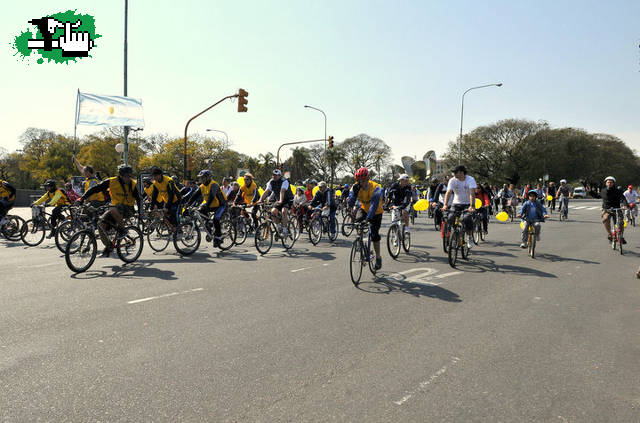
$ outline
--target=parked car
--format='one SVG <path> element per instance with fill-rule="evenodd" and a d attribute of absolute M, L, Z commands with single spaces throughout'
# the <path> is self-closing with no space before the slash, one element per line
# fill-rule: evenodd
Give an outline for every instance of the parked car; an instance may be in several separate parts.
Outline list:
<path fill-rule="evenodd" d="M 586 198 L 586 193 L 585 188 L 581 187 L 577 187 L 573 189 L 573 198 Z"/>

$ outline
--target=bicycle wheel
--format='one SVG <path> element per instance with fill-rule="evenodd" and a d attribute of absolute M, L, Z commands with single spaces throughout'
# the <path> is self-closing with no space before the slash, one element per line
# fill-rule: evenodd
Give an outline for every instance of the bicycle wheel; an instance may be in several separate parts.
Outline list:
<path fill-rule="evenodd" d="M 390 256 L 394 259 L 398 257 L 400 252 L 402 240 L 402 235 L 400 232 L 400 228 L 398 224 L 394 223 L 389 227 L 387 235 L 387 245 Z"/>
<path fill-rule="evenodd" d="M 161 221 L 151 225 L 146 225 L 152 229 L 147 232 L 146 236 L 148 243 L 152 250 L 159 252 L 164 251 L 167 247 L 171 239 L 171 235 L 168 225 L 163 221 Z"/>
<path fill-rule="evenodd" d="M 410 232 L 408 232 L 404 231 L 404 227 L 403 225 L 402 232 L 402 242 L 403 248 L 406 253 L 409 253 L 411 245 L 411 236 Z"/>
<path fill-rule="evenodd" d="M 619 231 L 617 232 L 618 236 L 618 243 L 620 254 L 623 255 L 623 253 L 622 232 Z"/>
<path fill-rule="evenodd" d="M 320 216 L 315 217 L 310 223 L 309 228 L 309 232 L 308 230 L 310 240 L 313 245 L 317 245 L 321 239 L 322 235 L 322 225 Z"/>
<path fill-rule="evenodd" d="M 233 222 L 236 232 L 235 245 L 242 245 L 246 241 L 248 229 L 249 229 L 245 224 L 244 217 L 239 217 L 235 219 L 234 218 Z"/>
<path fill-rule="evenodd" d="M 328 233 L 328 237 L 331 242 L 335 242 L 338 236 L 338 233 L 337 228 L 334 227 L 335 232 L 332 233 L 330 230 L 330 226 L 331 227 L 329 218 L 327 218 L 327 222 L 326 224 L 329 231 Z M 334 225 L 336 225 L 337 224 L 334 218 Z"/>
<path fill-rule="evenodd" d="M 469 253 L 469 249 L 465 237 L 466 239 L 465 233 L 462 229 L 461 232 L 459 236 L 461 241 L 460 242 L 460 247 L 461 255 L 464 260 L 468 259 Z"/>
<path fill-rule="evenodd" d="M 342 234 L 346 237 L 349 237 L 353 231 L 354 227 L 354 225 L 353 218 L 351 214 L 348 214 L 344 217 L 341 230 Z"/>
<path fill-rule="evenodd" d="M 295 224 L 292 222 L 296 219 L 289 219 L 287 223 L 286 230 L 286 234 L 283 236 L 281 236 L 281 240 L 283 247 L 287 250 L 291 249 L 294 245 L 297 239 L 296 230 Z"/>
<path fill-rule="evenodd" d="M 187 256 L 193 254 L 199 248 L 201 241 L 201 235 L 199 227 L 195 221 L 187 220 L 179 224 L 176 229 L 173 236 L 173 243 L 176 250 L 180 255 Z"/>
<path fill-rule="evenodd" d="M 441 236 L 443 244 L 443 249 L 444 253 L 448 253 L 448 249 L 450 245 L 451 231 L 449 226 L 444 220 L 441 224 Z"/>
<path fill-rule="evenodd" d="M 371 242 L 369 239 L 368 243 L 368 247 L 365 247 L 365 252 L 367 255 L 367 260 L 369 269 L 373 275 L 376 275 L 377 270 L 375 268 L 376 255 L 375 255 L 374 251 L 371 250 Z"/>
<path fill-rule="evenodd" d="M 73 234 L 83 229 L 83 228 L 79 222 L 71 220 L 66 220 L 59 225 L 56 231 L 55 238 L 54 236 L 56 246 L 59 250 L 61 252 L 64 254 L 66 249 L 66 244 Z"/>
<path fill-rule="evenodd" d="M 97 244 L 95 234 L 90 230 L 82 230 L 72 235 L 66 245 L 65 252 L 65 261 L 70 270 L 76 273 L 82 273 L 89 269 L 95 260 L 97 253 Z"/>
<path fill-rule="evenodd" d="M 24 219 L 18 216 L 12 215 L 5 215 L 5 222 L 1 230 L 2 235 L 9 241 L 19 241 L 21 238 L 21 230 L 25 223 Z"/>
<path fill-rule="evenodd" d="M 256 231 L 255 236 L 255 246 L 258 252 L 262 255 L 266 254 L 272 246 L 273 242 L 273 234 L 270 222 L 264 222 L 259 225 Z"/>
<path fill-rule="evenodd" d="M 359 283 L 361 278 L 362 273 L 362 269 L 364 266 L 364 258 L 362 242 L 360 238 L 356 238 L 352 245 L 350 256 L 350 274 L 352 282 L 356 287 Z"/>
<path fill-rule="evenodd" d="M 457 260 L 458 253 L 459 247 L 459 233 L 456 231 L 454 231 L 449 238 L 448 255 L 448 261 L 451 267 L 455 267 Z"/>
<path fill-rule="evenodd" d="M 119 258 L 126 263 L 132 263 L 138 259 L 142 252 L 144 243 L 144 239 L 141 230 L 136 226 L 128 226 L 124 228 L 125 234 L 124 238 L 118 240 L 116 246 L 116 251 Z"/>
<path fill-rule="evenodd" d="M 472 231 L 472 239 L 474 244 L 477 245 L 479 244 L 480 238 L 480 230 L 479 232 L 477 225 Z"/>
<path fill-rule="evenodd" d="M 44 240 L 45 236 L 45 227 L 44 222 L 39 220 L 29 219 L 25 223 L 21 232 L 21 239 L 26 245 L 31 246 L 37 246 Z"/>
<path fill-rule="evenodd" d="M 531 258 L 535 258 L 535 250 L 536 240 L 535 231 L 530 231 L 528 235 L 528 246 L 529 254 Z"/>
<path fill-rule="evenodd" d="M 218 247 L 221 251 L 225 251 L 231 248 L 235 243 L 236 233 L 236 229 L 229 217 L 226 215 L 220 219 L 220 223 L 221 227 L 222 239 Z"/>

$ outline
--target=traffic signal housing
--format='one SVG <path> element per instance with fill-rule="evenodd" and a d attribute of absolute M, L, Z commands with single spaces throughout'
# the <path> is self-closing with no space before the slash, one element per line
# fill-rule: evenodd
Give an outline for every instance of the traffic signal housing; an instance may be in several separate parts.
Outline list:
<path fill-rule="evenodd" d="M 328 139 L 328 146 L 329 148 L 333 148 L 334 146 L 334 138 L 333 136 L 329 136 Z"/>
<path fill-rule="evenodd" d="M 241 88 L 238 93 L 238 107 L 237 111 L 240 112 L 247 112 L 247 107 L 248 101 L 246 97 L 248 96 L 248 92 Z"/>

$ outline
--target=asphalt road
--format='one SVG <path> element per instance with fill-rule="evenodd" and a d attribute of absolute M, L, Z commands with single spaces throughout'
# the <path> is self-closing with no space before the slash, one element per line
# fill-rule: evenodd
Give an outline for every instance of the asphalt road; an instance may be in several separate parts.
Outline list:
<path fill-rule="evenodd" d="M 635 277 L 640 249 L 635 227 L 627 231 L 628 246 L 624 256 L 608 247 L 595 201 L 574 201 L 569 222 L 558 222 L 556 213 L 544 226 L 536 260 L 519 248 L 520 226 L 491 221 L 488 240 L 472 250 L 469 260 L 452 270 L 441 249 L 439 235 L 424 215 L 413 229 L 413 250 L 392 261 L 384 248 L 383 268 L 375 279 L 366 269 L 358 289 L 349 280 L 348 266 L 349 239 L 313 246 L 303 237 L 289 254 L 277 247 L 261 258 L 250 242 L 221 255 L 209 245 L 191 257 L 179 258 L 171 246 L 162 254 L 146 248 L 139 262 L 125 266 L 117 259 L 97 259 L 89 273 L 72 275 L 51 240 L 34 249 L 1 240 L 2 274 L 0 285 L 0 420 L 8 422 L 43 421 L 345 421 L 640 422 L 640 282 Z"/>

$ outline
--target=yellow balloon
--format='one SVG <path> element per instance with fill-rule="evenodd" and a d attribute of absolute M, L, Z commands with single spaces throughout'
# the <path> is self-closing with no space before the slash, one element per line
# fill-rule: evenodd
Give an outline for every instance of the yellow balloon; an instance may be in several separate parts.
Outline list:
<path fill-rule="evenodd" d="M 312 193 L 314 196 L 319 189 L 319 186 L 315 186 L 312 191 Z"/>
<path fill-rule="evenodd" d="M 262 196 L 264 192 L 263 188 L 259 187 L 258 189 L 259 195 L 260 195 Z"/>
<path fill-rule="evenodd" d="M 239 183 L 242 187 L 243 186 L 245 185 L 244 180 L 244 176 L 243 178 L 242 176 L 237 179 L 238 185 Z"/>
<path fill-rule="evenodd" d="M 335 194 L 337 197 L 341 196 L 342 193 L 341 190 L 337 190 L 335 193 Z"/>
<path fill-rule="evenodd" d="M 496 216 L 496 218 L 498 221 L 505 222 L 509 219 L 509 217 L 507 213 L 503 211 L 503 212 L 498 213 Z"/>
<path fill-rule="evenodd" d="M 524 229 L 524 221 L 521 221 L 520 224 L 521 229 Z"/>
<path fill-rule="evenodd" d="M 476 198 L 474 204 L 476 209 L 478 209 L 482 207 L 483 206 L 482 201 L 478 198 Z"/>
<path fill-rule="evenodd" d="M 413 206 L 414 210 L 419 211 L 423 211 L 427 210 L 429 205 L 428 201 L 424 199 L 419 199 Z"/>
<path fill-rule="evenodd" d="M 625 229 L 627 226 L 627 221 L 625 218 L 623 226 Z"/>
<path fill-rule="evenodd" d="M 295 196 L 296 193 L 296 187 L 294 185 L 290 184 L 290 189 Z"/>
<path fill-rule="evenodd" d="M 548 195 L 546 199 L 548 200 L 546 201 L 552 201 L 553 199 L 554 198 L 550 195 Z"/>

